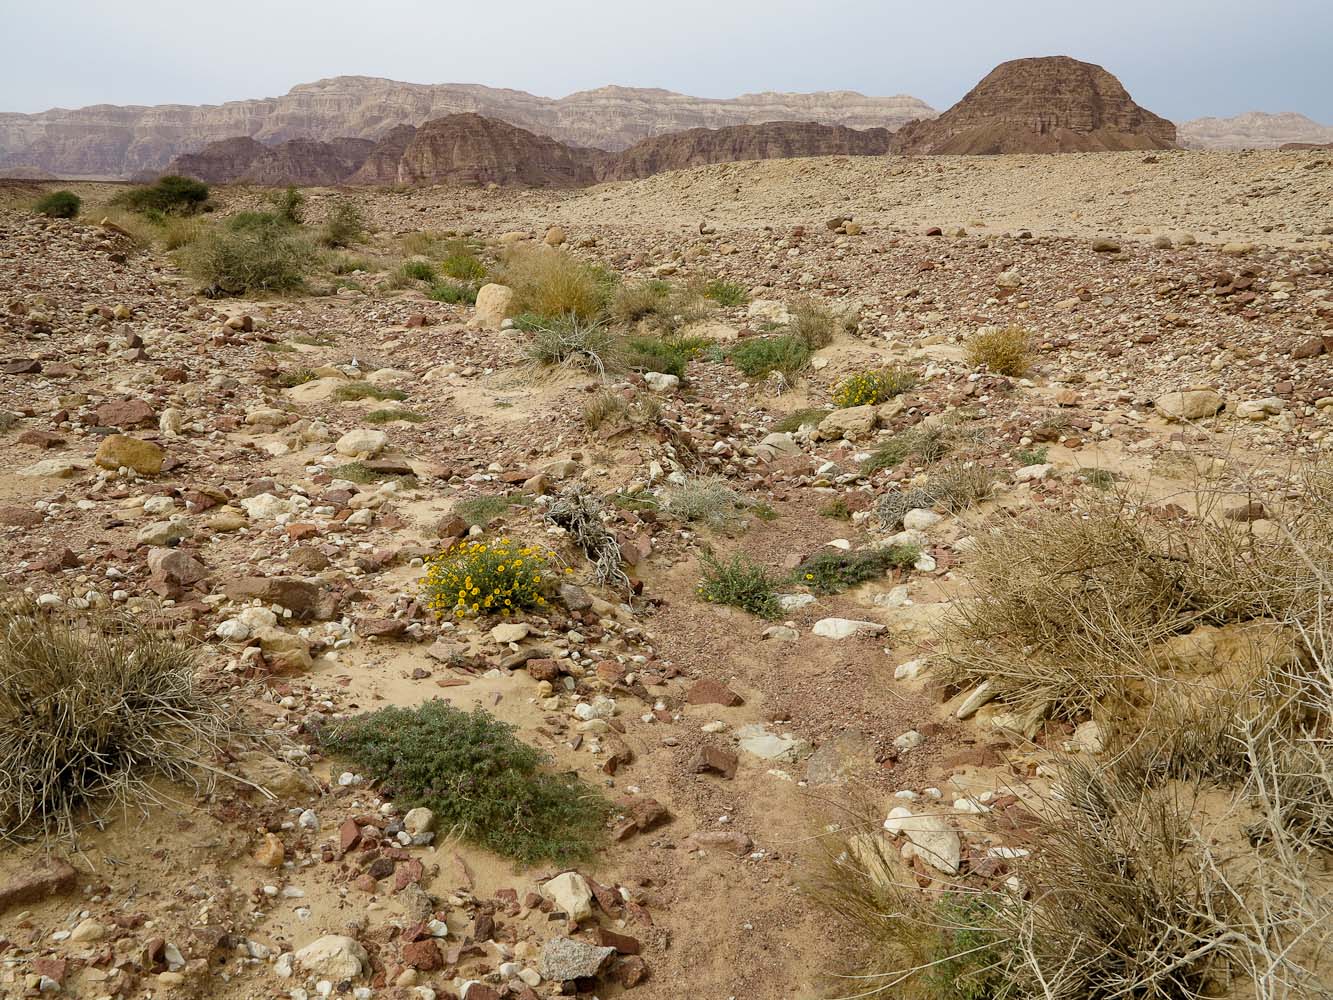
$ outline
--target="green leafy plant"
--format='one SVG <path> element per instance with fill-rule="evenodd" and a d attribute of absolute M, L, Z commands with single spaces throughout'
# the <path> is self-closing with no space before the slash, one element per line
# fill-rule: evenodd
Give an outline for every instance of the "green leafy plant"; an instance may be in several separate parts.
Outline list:
<path fill-rule="evenodd" d="M 75 194 L 68 190 L 58 190 L 44 196 L 36 202 L 34 209 L 37 213 L 51 218 L 72 219 L 78 215 L 81 207 L 81 199 Z"/>
<path fill-rule="evenodd" d="M 1020 467 L 1044 464 L 1047 460 L 1049 450 L 1044 446 L 1040 447 L 1014 450 L 1013 455 L 1014 462 Z"/>
<path fill-rule="evenodd" d="M 513 728 L 481 709 L 465 712 L 436 699 L 414 708 L 388 708 L 340 723 L 322 733 L 322 746 L 330 753 L 349 759 L 372 775 L 400 808 L 430 808 L 443 829 L 527 865 L 547 860 L 562 865 L 587 859 L 601 842 L 610 807 L 594 789 L 572 775 L 554 773 L 545 755 L 517 739 Z"/>
<path fill-rule="evenodd" d="M 699 560 L 703 575 L 697 589 L 699 596 L 707 602 L 737 607 L 759 617 L 772 620 L 780 617 L 781 607 L 775 590 L 778 580 L 767 568 L 738 553 L 725 562 L 719 561 L 711 552 L 699 552 Z"/>
<path fill-rule="evenodd" d="M 718 278 L 709 281 L 703 286 L 702 293 L 705 297 L 723 306 L 732 307 L 744 305 L 749 301 L 749 293 L 743 284 Z"/>
<path fill-rule="evenodd" d="M 342 248 L 350 246 L 364 238 L 366 226 L 364 215 L 358 205 L 349 199 L 344 198 L 336 201 L 331 208 L 320 231 L 320 242 L 327 247 Z"/>
<path fill-rule="evenodd" d="M 878 444 L 861 466 L 861 474 L 868 475 L 880 470 L 894 467 L 910 458 L 927 465 L 942 459 L 953 446 L 954 432 L 947 424 L 932 424 L 912 428 L 893 435 Z"/>
<path fill-rule="evenodd" d="M 143 213 L 159 213 L 165 215 L 192 215 L 203 210 L 208 200 L 210 192 L 207 184 L 194 179 L 176 175 L 168 175 L 160 178 L 152 185 L 133 188 L 118 195 L 112 201 L 112 205 L 121 205 L 133 211 Z"/>
<path fill-rule="evenodd" d="M 451 304 L 475 304 L 479 288 L 471 284 L 462 284 L 452 281 L 437 281 L 427 294 L 432 300 Z"/>
<path fill-rule="evenodd" d="M 436 277 L 436 270 L 434 265 L 426 260 L 417 259 L 405 261 L 400 267 L 397 272 L 401 277 L 410 281 L 434 281 Z"/>
<path fill-rule="evenodd" d="M 269 199 L 273 205 L 275 214 L 289 225 L 300 225 L 303 221 L 303 209 L 305 201 L 304 195 L 294 186 L 289 186 L 281 192 L 270 194 Z"/>
<path fill-rule="evenodd" d="M 773 372 L 779 372 L 791 380 L 808 364 L 812 353 L 809 345 L 802 337 L 790 334 L 775 335 L 742 339 L 731 348 L 728 355 L 732 363 L 749 378 L 762 378 Z"/>
<path fill-rule="evenodd" d="M 818 593 L 827 594 L 838 593 L 870 580 L 883 577 L 889 570 L 910 568 L 921 556 L 920 547 L 909 545 L 895 545 L 880 549 L 868 549 L 855 552 L 848 552 L 832 549 L 822 550 L 801 563 L 793 573 L 794 581 Z"/>
<path fill-rule="evenodd" d="M 833 393 L 834 405 L 841 408 L 880 403 L 909 390 L 916 384 L 916 376 L 912 372 L 896 367 L 891 367 L 879 370 L 855 373 L 844 379 Z"/>

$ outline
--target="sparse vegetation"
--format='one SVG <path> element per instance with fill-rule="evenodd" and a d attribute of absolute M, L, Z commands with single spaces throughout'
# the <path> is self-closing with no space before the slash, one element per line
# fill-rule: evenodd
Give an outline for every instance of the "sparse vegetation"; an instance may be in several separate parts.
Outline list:
<path fill-rule="evenodd" d="M 742 339 L 729 350 L 728 356 L 732 363 L 748 377 L 758 379 L 775 372 L 779 373 L 789 382 L 794 382 L 798 374 L 809 364 L 812 350 L 805 339 L 792 333 Z"/>
<path fill-rule="evenodd" d="M 421 259 L 412 259 L 404 262 L 397 271 L 398 276 L 407 281 L 418 281 L 431 282 L 435 280 L 437 275 L 435 267 L 430 261 Z"/>
<path fill-rule="evenodd" d="M 609 807 L 597 792 L 576 777 L 551 771 L 549 761 L 536 749 L 516 739 L 513 728 L 480 709 L 467 713 L 436 699 L 412 709 L 389 708 L 337 724 L 323 733 L 323 748 L 366 769 L 401 808 L 424 807 L 433 810 L 442 835 L 456 835 L 526 864 L 548 861 L 563 865 L 589 858 L 601 841 Z"/>
<path fill-rule="evenodd" d="M 462 284 L 452 281 L 437 281 L 431 288 L 427 295 L 433 300 L 451 304 L 475 304 L 477 298 L 478 290 L 476 286 L 468 284 Z"/>
<path fill-rule="evenodd" d="M 555 498 L 545 514 L 546 523 L 565 531 L 594 566 L 594 582 L 604 585 L 613 585 L 628 589 L 631 582 L 622 567 L 622 552 L 614 533 L 605 524 L 601 501 L 579 482 L 564 487 Z"/>
<path fill-rule="evenodd" d="M 819 300 L 807 298 L 793 303 L 790 308 L 791 320 L 788 326 L 788 333 L 804 342 L 812 352 L 830 344 L 842 327 L 842 322 L 832 309 Z"/>
<path fill-rule="evenodd" d="M 927 487 L 936 508 L 948 514 L 956 514 L 990 498 L 998 480 L 994 471 L 976 462 L 952 462 L 931 471 Z"/>
<path fill-rule="evenodd" d="M 910 568 L 920 557 L 921 551 L 918 547 L 909 545 L 895 545 L 888 547 L 851 552 L 834 549 L 822 550 L 801 563 L 793 573 L 793 581 L 821 594 L 838 593 L 870 580 L 881 578 L 890 570 Z"/>
<path fill-rule="evenodd" d="M 807 425 L 816 427 L 830 414 L 831 410 L 819 408 L 808 408 L 792 412 L 782 417 L 773 425 L 773 431 L 780 433 L 792 433 Z"/>
<path fill-rule="evenodd" d="M 365 485 L 392 480 L 399 480 L 409 484 L 415 482 L 414 476 L 382 471 L 372 468 L 362 462 L 352 462 L 340 465 L 329 470 L 330 476 L 336 480 L 343 480 L 358 484 Z"/>
<path fill-rule="evenodd" d="M 479 497 L 461 501 L 453 506 L 452 512 L 470 526 L 486 526 L 496 519 L 502 516 L 515 506 L 525 506 L 532 501 L 530 495 L 519 495 Z"/>
<path fill-rule="evenodd" d="M 585 326 L 600 325 L 597 320 L 609 298 L 611 284 L 605 275 L 564 252 L 549 248 L 515 251 L 504 267 L 503 280 L 514 292 L 514 309 L 519 314 L 530 313 L 549 321 L 572 321 Z"/>
<path fill-rule="evenodd" d="M 523 350 L 530 363 L 542 367 L 561 366 L 586 370 L 601 376 L 618 367 L 615 338 L 601 321 L 583 321 L 572 313 L 563 318 L 550 321 L 537 328 Z"/>
<path fill-rule="evenodd" d="M 225 294 L 238 294 L 252 292 L 290 292 L 302 287 L 316 260 L 315 249 L 301 233 L 286 225 L 255 225 L 238 229 L 230 227 L 212 227 L 201 233 L 182 251 L 185 268 L 200 282 Z"/>
<path fill-rule="evenodd" d="M 138 213 L 168 215 L 192 215 L 204 210 L 210 194 L 208 186 L 202 182 L 192 178 L 170 175 L 159 178 L 153 185 L 137 187 L 124 192 L 114 198 L 111 204 L 119 205 Z"/>
<path fill-rule="evenodd" d="M 354 201 L 346 198 L 340 198 L 332 205 L 320 230 L 320 241 L 324 246 L 334 248 L 346 248 L 364 239 L 366 228 L 365 219 L 361 209 Z"/>
<path fill-rule="evenodd" d="M 749 301 L 749 294 L 745 286 L 738 283 L 719 278 L 715 278 L 705 283 L 702 289 L 703 296 L 725 307 L 734 307 L 744 305 Z"/>
<path fill-rule="evenodd" d="M 371 424 L 379 424 L 400 421 L 415 423 L 425 422 L 429 419 L 426 415 L 407 409 L 387 408 L 368 412 L 363 416 L 364 421 Z"/>
<path fill-rule="evenodd" d="M 277 192 L 268 196 L 274 207 L 274 213 L 285 222 L 290 225 L 300 225 L 303 221 L 305 197 L 295 186 L 289 186 L 281 192 Z"/>
<path fill-rule="evenodd" d="M 720 561 L 711 552 L 701 551 L 698 557 L 703 575 L 696 590 L 702 599 L 710 603 L 733 606 L 765 619 L 777 619 L 780 615 L 781 607 L 775 590 L 778 580 L 767 568 L 738 553 L 725 562 Z"/>
<path fill-rule="evenodd" d="M 745 498 L 721 477 L 711 475 L 692 477 L 684 484 L 670 488 L 662 506 L 665 512 L 686 521 L 703 523 L 716 528 L 723 528 L 734 524 L 743 519 L 744 513 L 749 506 Z"/>
<path fill-rule="evenodd" d="M 70 219 L 77 217 L 81 208 L 81 199 L 75 194 L 68 190 L 57 190 L 42 197 L 36 202 L 34 209 L 37 213 L 51 218 Z"/>
<path fill-rule="evenodd" d="M 155 630 L 129 615 L 90 612 L 82 616 L 48 613 L 10 598 L 0 610 L 0 744 L 6 764 L 0 771 L 0 829 L 10 838 L 57 834 L 71 837 L 79 827 L 135 799 L 153 797 L 149 782 L 158 777 L 207 786 L 211 759 L 221 751 L 230 727 L 218 702 L 203 692 L 196 680 L 196 659 L 192 648 L 171 632 Z"/>
<path fill-rule="evenodd" d="M 916 383 L 916 376 L 909 371 L 894 366 L 880 370 L 860 372 L 850 375 L 839 384 L 833 394 L 834 406 L 841 408 L 882 403 L 911 389 Z"/>
<path fill-rule="evenodd" d="M 1013 452 L 1013 458 L 1016 465 L 1021 467 L 1045 464 L 1048 458 L 1048 449 L 1044 446 L 1035 448 L 1019 449 Z"/>
<path fill-rule="evenodd" d="M 379 401 L 401 401 L 407 399 L 407 394 L 401 390 L 381 387 L 365 381 L 352 381 L 338 385 L 334 392 L 334 399 L 341 402 L 356 401 L 368 399 Z"/>
<path fill-rule="evenodd" d="M 545 606 L 547 594 L 556 580 L 555 553 L 535 546 L 524 546 L 505 538 L 490 540 L 462 541 L 429 561 L 422 586 L 427 595 L 429 608 L 438 614 L 461 618 L 485 615 L 513 615 L 525 609 Z"/>
<path fill-rule="evenodd" d="M 942 423 L 920 424 L 891 436 L 877 444 L 867 459 L 863 462 L 860 470 L 863 475 L 869 475 L 880 470 L 892 468 L 909 459 L 924 465 L 928 465 L 941 459 L 952 449 L 955 433 L 950 425 Z"/>
<path fill-rule="evenodd" d="M 1018 326 L 982 329 L 970 337 L 965 346 L 967 360 L 972 365 L 985 368 L 997 375 L 1013 377 L 1020 377 L 1028 373 L 1032 366 L 1032 338 L 1026 329 Z"/>

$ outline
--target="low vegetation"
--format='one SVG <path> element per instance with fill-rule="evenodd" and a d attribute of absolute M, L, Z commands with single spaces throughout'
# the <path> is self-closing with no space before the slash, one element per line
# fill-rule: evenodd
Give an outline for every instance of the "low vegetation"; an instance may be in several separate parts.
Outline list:
<path fill-rule="evenodd" d="M 252 222 L 206 229 L 182 250 L 184 267 L 199 282 L 224 294 L 267 292 L 274 293 L 291 292 L 302 288 L 317 259 L 316 250 L 303 233 L 293 227 L 277 223 L 275 217 L 269 216 L 272 222 Z"/>
<path fill-rule="evenodd" d="M 157 777 L 207 786 L 210 762 L 221 750 L 230 728 L 220 704 L 202 690 L 196 680 L 197 661 L 193 647 L 169 632 L 157 631 L 129 615 L 93 613 L 80 617 L 49 614 L 11 598 L 0 611 L 0 748 L 6 766 L 0 770 L 0 827 L 6 836 L 73 835 L 78 827 L 136 799 L 153 798 L 149 783 Z"/>
<path fill-rule="evenodd" d="M 619 367 L 614 336 L 602 322 L 596 320 L 586 321 L 571 312 L 563 317 L 546 322 L 534 330 L 531 339 L 524 345 L 524 352 L 529 362 L 537 367 L 562 367 L 586 370 L 602 377 Z"/>
<path fill-rule="evenodd" d="M 546 606 L 548 594 L 558 575 L 555 552 L 531 546 L 525 546 L 503 538 L 460 542 L 429 561 L 423 583 L 428 608 L 442 616 L 449 615 L 460 618 L 487 615 L 512 615 L 527 609 Z"/>
<path fill-rule="evenodd" d="M 798 375 L 809 363 L 812 353 L 811 347 L 805 339 L 795 334 L 777 334 L 744 339 L 735 344 L 728 352 L 727 357 L 746 376 L 753 379 L 761 379 L 775 372 L 780 373 L 788 383 L 795 382 Z"/>
<path fill-rule="evenodd" d="M 715 528 L 725 528 L 743 522 L 745 513 L 751 506 L 743 495 L 732 487 L 719 475 L 694 476 L 684 483 L 668 490 L 663 505 L 664 512 L 685 521 L 703 523 Z"/>
<path fill-rule="evenodd" d="M 765 567 L 738 553 L 724 563 L 710 552 L 704 551 L 699 554 L 702 577 L 697 588 L 698 595 L 706 602 L 736 607 L 762 618 L 771 620 L 780 617 L 781 608 L 776 591 L 779 579 Z"/>
<path fill-rule="evenodd" d="M 200 181 L 182 176 L 168 175 L 160 178 L 151 185 L 132 188 L 116 196 L 111 203 L 139 213 L 163 215 L 192 215 L 205 210 L 210 194 L 209 186 Z"/>
<path fill-rule="evenodd" d="M 326 730 L 321 741 L 325 749 L 365 769 L 402 810 L 423 806 L 432 810 L 443 835 L 460 837 L 525 864 L 548 862 L 563 865 L 587 859 L 602 842 L 609 806 L 595 790 L 573 775 L 556 773 L 541 752 L 517 739 L 512 727 L 479 708 L 467 713 L 436 699 L 414 708 L 389 708 L 348 720 Z"/>
<path fill-rule="evenodd" d="M 792 412 L 782 417 L 773 425 L 773 431 L 780 433 L 790 433 L 795 432 L 806 426 L 816 427 L 830 414 L 831 410 L 819 408 L 808 408 Z"/>
<path fill-rule="evenodd" d="M 362 240 L 366 232 L 366 225 L 364 215 L 356 202 L 346 198 L 337 200 L 331 207 L 319 231 L 319 242 L 326 247 L 335 248 L 346 248 Z"/>
<path fill-rule="evenodd" d="M 862 464 L 860 472 L 865 476 L 881 470 L 893 468 L 909 459 L 922 465 L 929 465 L 945 457 L 953 447 L 956 433 L 952 426 L 944 423 L 923 424 L 895 434 L 879 442 Z"/>
<path fill-rule="evenodd" d="M 911 372 L 895 366 L 878 370 L 854 373 L 840 382 L 833 394 L 834 406 L 841 408 L 882 403 L 911 389 L 916 383 L 916 376 Z"/>
<path fill-rule="evenodd" d="M 749 301 L 750 296 L 745 286 L 739 283 L 717 278 L 706 282 L 702 288 L 702 295 L 724 307 L 734 307 L 744 305 Z"/>
<path fill-rule="evenodd" d="M 57 190 L 42 197 L 35 204 L 34 209 L 37 213 L 50 218 L 71 219 L 77 217 L 80 211 L 82 202 L 78 196 L 69 190 Z"/>
<path fill-rule="evenodd" d="M 350 381 L 337 386 L 334 391 L 334 399 L 341 402 L 359 401 L 368 399 L 378 401 L 401 401 L 406 399 L 407 395 L 404 391 L 392 388 L 385 388 L 366 381 Z"/>
<path fill-rule="evenodd" d="M 834 594 L 852 588 L 870 580 L 882 578 L 889 570 L 910 568 L 922 555 L 919 547 L 908 545 L 895 545 L 877 549 L 867 549 L 851 552 L 834 549 L 822 550 L 801 563 L 793 573 L 793 580 L 819 594 Z"/>
<path fill-rule="evenodd" d="M 548 248 L 515 251 L 504 265 L 502 281 L 514 291 L 514 310 L 518 313 L 529 313 L 549 321 L 570 319 L 582 325 L 596 324 L 609 299 L 612 283 L 608 276 L 562 251 Z"/>
<path fill-rule="evenodd" d="M 1012 377 L 1020 377 L 1030 372 L 1033 362 L 1033 349 L 1031 336 L 1026 329 L 1018 326 L 1009 326 L 1001 328 L 990 328 L 979 331 L 968 339 L 965 346 L 965 351 L 968 362 L 976 367 L 984 367 L 994 374 Z"/>

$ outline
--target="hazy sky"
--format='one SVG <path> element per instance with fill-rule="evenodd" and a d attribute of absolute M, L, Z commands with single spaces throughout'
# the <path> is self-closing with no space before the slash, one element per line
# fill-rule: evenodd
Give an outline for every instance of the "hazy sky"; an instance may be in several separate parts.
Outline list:
<path fill-rule="evenodd" d="M 557 96 L 610 83 L 662 87 L 701 96 L 726 97 L 750 91 L 848 89 L 876 95 L 910 93 L 944 110 L 999 61 L 1023 56 L 1065 54 L 1101 64 L 1117 75 L 1141 105 L 1174 120 L 1255 110 L 1301 112 L 1333 125 L 1333 0 L 1110 0 L 807 0 L 466 0 L 321 0 L 299 4 L 280 0 L 65 0 L 61 3 L 0 0 L 0 23 L 11 40 L 0 64 L 0 111 L 30 111 L 93 104 L 210 103 L 283 94 L 295 84 L 341 74 L 365 74 L 421 83 L 475 82 Z"/>

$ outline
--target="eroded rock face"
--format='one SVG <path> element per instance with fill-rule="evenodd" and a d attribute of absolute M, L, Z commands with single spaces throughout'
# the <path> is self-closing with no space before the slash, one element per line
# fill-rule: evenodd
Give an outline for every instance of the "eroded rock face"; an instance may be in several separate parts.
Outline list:
<path fill-rule="evenodd" d="M 1166 149 L 1176 146 L 1176 129 L 1172 123 L 1136 105 L 1119 81 L 1102 67 L 1063 56 L 1012 60 L 996 67 L 958 103 L 934 120 L 911 123 L 896 133 L 893 152 L 915 154 L 983 154 Z"/>
<path fill-rule="evenodd" d="M 910 96 L 872 97 L 846 91 L 803 94 L 759 93 L 726 100 L 696 98 L 657 89 L 606 87 L 552 99 L 512 90 L 465 84 L 420 85 L 362 76 L 343 76 L 300 85 L 282 97 L 235 101 L 220 105 L 97 106 L 79 109 L 54 109 L 36 114 L 0 113 L 0 167 L 40 168 L 61 175 L 124 177 L 143 171 L 161 172 L 172 158 L 234 136 L 247 136 L 268 145 L 299 137 L 327 141 L 342 135 L 377 140 L 402 123 L 415 125 L 453 114 L 475 112 L 577 146 L 622 150 L 649 136 L 686 129 L 783 120 L 812 121 L 855 128 L 892 127 L 934 114 L 929 106 Z"/>
<path fill-rule="evenodd" d="M 360 168 L 377 144 L 368 139 L 338 138 L 327 142 L 308 139 L 294 139 L 269 147 L 247 137 L 235 137 L 208 145 L 199 151 L 174 158 L 163 172 L 195 177 L 210 183 L 226 183 L 240 181 L 276 186 L 297 185 L 304 186 L 339 184 Z"/>
<path fill-rule="evenodd" d="M 1186 148 L 1224 150 L 1279 148 L 1307 148 L 1333 144 L 1333 126 L 1322 125 L 1302 114 L 1292 112 L 1278 113 L 1250 112 L 1226 118 L 1206 117 L 1182 123 L 1178 126 L 1180 144 Z"/>
<path fill-rule="evenodd" d="M 398 182 L 398 166 L 406 150 L 416 135 L 416 126 L 404 124 L 395 127 L 381 137 L 359 168 L 347 181 L 352 184 L 379 185 L 392 185 Z"/>
<path fill-rule="evenodd" d="M 232 181 L 245 175 L 256 160 L 268 151 L 268 147 L 248 136 L 237 136 L 208 144 L 196 152 L 175 157 L 167 166 L 164 173 L 193 177 L 209 183 L 223 183 Z"/>
<path fill-rule="evenodd" d="M 610 155 L 598 150 L 574 148 L 495 119 L 475 114 L 459 114 L 433 120 L 419 128 L 400 158 L 396 181 L 406 184 L 453 183 L 476 184 L 519 184 L 536 187 L 574 187 L 594 183 L 597 166 Z"/>
<path fill-rule="evenodd" d="M 603 168 L 599 180 L 622 180 L 646 177 L 661 172 L 722 162 L 831 155 L 883 155 L 889 148 L 891 133 L 883 128 L 860 130 L 811 122 L 775 122 L 733 126 L 717 129 L 700 128 L 658 136 L 641 141 L 618 155 Z"/>

